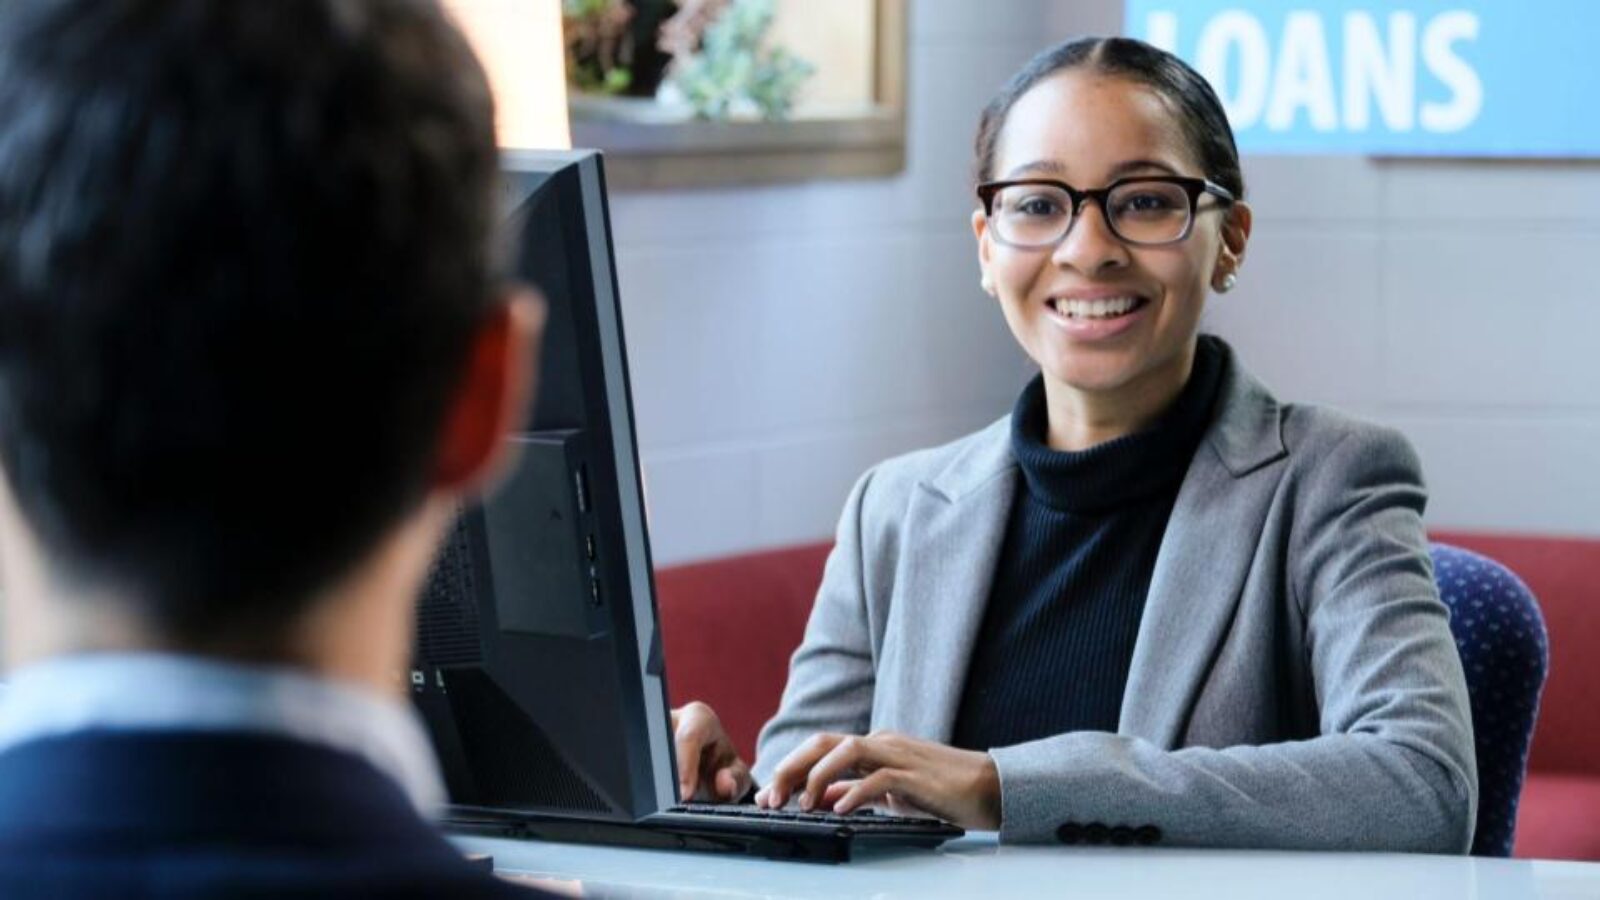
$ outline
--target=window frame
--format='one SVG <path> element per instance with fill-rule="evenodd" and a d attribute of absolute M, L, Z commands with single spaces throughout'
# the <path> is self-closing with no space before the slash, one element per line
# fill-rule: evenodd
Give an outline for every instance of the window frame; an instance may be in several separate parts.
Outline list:
<path fill-rule="evenodd" d="M 781 183 L 820 179 L 882 177 L 898 174 L 905 168 L 907 21 L 906 0 L 872 0 L 875 6 L 874 105 L 862 115 L 777 121 L 706 121 L 640 122 L 580 118 L 581 110 L 573 109 L 571 123 L 573 146 L 598 149 L 604 154 L 607 182 L 610 189 L 659 189 Z"/>

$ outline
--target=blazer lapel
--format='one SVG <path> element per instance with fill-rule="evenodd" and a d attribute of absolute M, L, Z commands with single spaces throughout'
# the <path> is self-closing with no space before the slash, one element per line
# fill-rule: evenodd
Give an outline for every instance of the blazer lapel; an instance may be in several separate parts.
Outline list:
<path fill-rule="evenodd" d="M 895 603 L 889 614 L 902 620 L 888 626 L 873 714 L 873 725 L 945 743 L 951 736 L 969 659 L 980 628 L 1016 487 L 1015 464 L 1010 452 L 1009 417 L 994 424 L 973 448 L 936 476 L 921 484 L 904 521 L 909 532 L 903 544 L 907 551 L 896 567 Z"/>
<path fill-rule="evenodd" d="M 1158 554 L 1135 647 L 1119 723 L 1119 733 L 1146 739 L 1162 748 L 1174 749 L 1181 739 L 1200 688 L 1231 623 L 1258 542 L 1262 519 L 1278 480 L 1262 467 L 1287 455 L 1281 437 L 1281 415 L 1277 403 L 1255 379 L 1239 368 L 1231 353 L 1219 413 L 1198 450 L 1181 487 Z"/>

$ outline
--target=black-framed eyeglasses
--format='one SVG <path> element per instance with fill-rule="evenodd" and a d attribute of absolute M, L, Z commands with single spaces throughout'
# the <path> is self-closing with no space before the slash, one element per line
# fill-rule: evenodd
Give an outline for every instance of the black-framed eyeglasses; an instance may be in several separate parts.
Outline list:
<path fill-rule="evenodd" d="M 1142 176 L 1120 179 L 1098 189 L 1081 190 L 1054 179 L 1023 179 L 985 182 L 976 189 L 995 240 L 1018 249 L 1040 249 L 1054 247 L 1064 239 L 1087 200 L 1096 200 L 1112 233 L 1127 244 L 1146 246 L 1172 244 L 1185 240 L 1191 232 L 1202 194 L 1219 197 L 1218 209 L 1230 206 L 1237 200 L 1229 190 L 1206 179 L 1177 176 Z"/>

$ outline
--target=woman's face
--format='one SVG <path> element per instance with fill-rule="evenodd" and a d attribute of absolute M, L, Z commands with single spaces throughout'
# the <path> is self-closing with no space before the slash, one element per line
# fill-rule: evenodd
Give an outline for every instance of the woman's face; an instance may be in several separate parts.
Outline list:
<path fill-rule="evenodd" d="M 1054 248 L 1019 249 L 997 242 L 981 209 L 973 217 L 982 269 L 1016 339 L 1043 371 L 1049 389 L 1112 397 L 1177 392 L 1187 375 L 1207 289 L 1237 267 L 1248 234 L 1249 212 L 1240 205 L 1231 217 L 1216 209 L 1216 197 L 1203 196 L 1189 237 L 1180 243 L 1154 247 L 1126 245 L 1111 233 L 1098 202 L 1083 203 L 1062 242 Z M 1080 189 L 1100 188 L 1120 178 L 1137 175 L 1205 176 L 1169 107 L 1155 91 L 1126 79 L 1073 70 L 1053 76 L 1034 86 L 1013 105 L 999 137 L 991 179 L 1052 178 Z M 1128 312 L 1106 316 L 1120 304 L 1101 304 L 1101 310 L 1086 309 L 1086 301 L 1134 298 Z"/>

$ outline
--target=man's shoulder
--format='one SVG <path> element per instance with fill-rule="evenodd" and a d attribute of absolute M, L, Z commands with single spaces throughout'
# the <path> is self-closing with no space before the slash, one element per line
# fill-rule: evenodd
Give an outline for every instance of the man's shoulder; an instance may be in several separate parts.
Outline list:
<path fill-rule="evenodd" d="M 277 736 L 227 733 L 98 730 L 35 739 L 0 752 L 0 896 L 102 896 L 111 884 L 119 891 L 166 896 L 460 896 L 469 897 L 526 896 L 468 864 L 411 806 L 398 787 L 363 760 L 338 751 Z"/>

